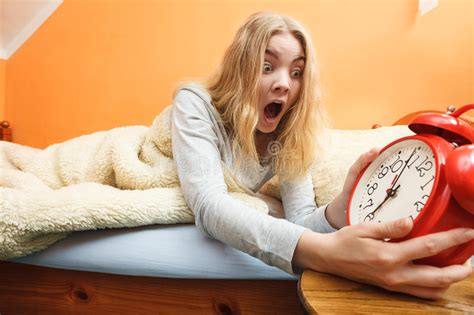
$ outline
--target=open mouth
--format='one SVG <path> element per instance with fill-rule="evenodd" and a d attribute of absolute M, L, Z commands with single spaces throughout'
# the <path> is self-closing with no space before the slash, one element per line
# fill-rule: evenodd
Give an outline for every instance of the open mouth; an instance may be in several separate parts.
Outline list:
<path fill-rule="evenodd" d="M 281 102 L 275 101 L 274 101 L 265 106 L 264 111 L 264 115 L 269 119 L 273 119 L 275 118 L 281 113 L 283 105 Z"/>

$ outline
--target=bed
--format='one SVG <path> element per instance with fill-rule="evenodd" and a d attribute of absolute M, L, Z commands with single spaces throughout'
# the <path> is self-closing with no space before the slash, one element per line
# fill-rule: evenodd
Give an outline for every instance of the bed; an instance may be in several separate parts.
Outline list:
<path fill-rule="evenodd" d="M 193 314 L 305 314 L 298 297 L 297 277 L 289 275 L 254 258 L 219 242 L 205 237 L 194 225 L 180 224 L 176 225 L 153 225 L 131 228 L 76 232 L 46 249 L 27 256 L 0 262 L 0 314 L 144 314 L 154 313 Z M 397 126 L 356 132 L 355 137 L 363 137 L 364 146 L 356 148 L 363 151 L 384 139 L 388 141 L 400 136 Z M 414 115 L 410 114 L 396 121 L 397 125 L 407 124 Z M 371 133 L 378 133 L 378 140 L 369 141 Z M 341 138 L 347 138 L 347 132 L 341 131 Z M 357 150 L 348 149 L 353 156 Z M 468 123 L 474 126 L 474 121 L 467 119 Z"/>

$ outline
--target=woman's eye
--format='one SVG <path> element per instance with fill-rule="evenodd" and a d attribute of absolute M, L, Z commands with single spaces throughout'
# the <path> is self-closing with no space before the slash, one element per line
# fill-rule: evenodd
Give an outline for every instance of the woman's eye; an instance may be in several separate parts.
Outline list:
<path fill-rule="evenodd" d="M 266 73 L 268 73 L 272 71 L 272 66 L 269 64 L 264 64 L 263 68 L 263 72 Z"/>
<path fill-rule="evenodd" d="M 291 72 L 292 77 L 298 78 L 302 76 L 302 71 L 300 70 L 295 70 Z"/>

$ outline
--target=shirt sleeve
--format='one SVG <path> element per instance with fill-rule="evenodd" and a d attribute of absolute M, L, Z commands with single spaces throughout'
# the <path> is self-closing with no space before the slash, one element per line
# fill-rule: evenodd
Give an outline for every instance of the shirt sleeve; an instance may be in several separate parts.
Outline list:
<path fill-rule="evenodd" d="M 326 220 L 325 212 L 327 205 L 322 206 L 318 208 L 316 205 L 311 175 L 309 173 L 300 180 L 286 181 L 280 181 L 280 192 L 285 213 L 285 217 L 290 221 L 296 224 L 310 229 L 316 232 L 323 233 L 329 233 L 337 230 Z"/>
<path fill-rule="evenodd" d="M 196 94 L 189 90 L 182 89 L 178 92 L 174 99 L 172 111 L 172 143 L 173 155 L 184 198 L 187 204 L 194 213 L 196 226 L 207 235 L 253 256 L 258 258 L 267 264 L 275 266 L 291 274 L 293 270 L 291 262 L 298 241 L 306 228 L 296 225 L 284 219 L 278 219 L 258 212 L 228 194 L 221 165 L 221 159 L 216 128 L 203 100 Z"/>

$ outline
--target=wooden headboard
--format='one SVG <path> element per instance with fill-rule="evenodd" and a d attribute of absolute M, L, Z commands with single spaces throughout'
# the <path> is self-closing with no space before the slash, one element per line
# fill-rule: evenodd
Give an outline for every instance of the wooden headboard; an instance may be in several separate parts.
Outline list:
<path fill-rule="evenodd" d="M 6 141 L 10 141 L 11 143 L 12 139 L 11 128 L 9 128 L 10 125 L 8 121 L 2 121 L 0 124 L 0 140 Z"/>

